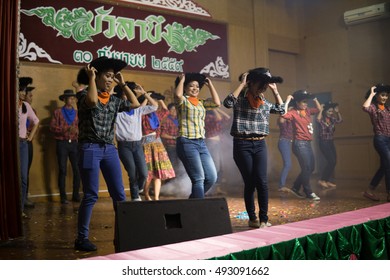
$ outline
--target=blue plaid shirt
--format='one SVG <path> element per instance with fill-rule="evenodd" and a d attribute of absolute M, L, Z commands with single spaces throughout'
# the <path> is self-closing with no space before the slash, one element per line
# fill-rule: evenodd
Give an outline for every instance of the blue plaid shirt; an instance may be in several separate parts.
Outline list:
<path fill-rule="evenodd" d="M 114 125 L 118 112 L 129 111 L 131 104 L 128 100 L 123 100 L 111 95 L 107 104 L 105 106 L 99 101 L 97 105 L 91 108 L 87 106 L 85 101 L 87 92 L 88 91 L 84 90 L 76 94 L 79 102 L 77 102 L 79 122 L 79 142 L 104 143 L 113 144 L 114 134 Z"/>
<path fill-rule="evenodd" d="M 264 104 L 259 107 L 255 109 L 251 107 L 249 102 L 246 96 L 246 90 L 243 90 L 236 99 L 231 92 L 225 99 L 223 103 L 226 108 L 233 108 L 234 112 L 233 121 L 230 134 L 233 136 L 253 137 L 267 135 L 269 134 L 269 121 L 270 113 L 277 114 L 284 114 L 285 112 L 284 107 L 279 104 L 273 104 L 267 100 L 264 100 Z"/>

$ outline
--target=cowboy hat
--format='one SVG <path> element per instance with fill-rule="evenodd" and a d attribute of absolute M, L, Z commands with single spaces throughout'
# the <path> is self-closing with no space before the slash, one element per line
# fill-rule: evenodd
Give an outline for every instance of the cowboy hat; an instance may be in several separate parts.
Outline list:
<path fill-rule="evenodd" d="M 19 91 L 24 91 L 28 92 L 31 91 L 36 88 L 34 87 L 29 87 L 28 85 L 32 84 L 33 80 L 31 77 L 20 77 L 19 80 Z"/>
<path fill-rule="evenodd" d="M 247 80 L 249 82 L 259 82 L 259 81 L 267 84 L 270 83 L 282 83 L 284 79 L 278 76 L 272 76 L 268 68 L 259 67 L 261 68 L 259 68 L 255 68 L 248 71 Z M 242 79 L 243 74 L 241 74 L 239 78 L 239 81 L 243 80 Z"/>
<path fill-rule="evenodd" d="M 382 93 L 384 92 L 390 94 L 390 86 L 388 85 L 382 84 L 384 83 L 380 83 L 375 85 L 376 89 L 375 87 L 374 92 L 378 93 Z M 371 88 L 366 92 L 365 99 L 367 99 L 371 93 Z"/>
<path fill-rule="evenodd" d="M 330 108 L 334 108 L 338 106 L 338 103 L 334 103 L 330 101 L 326 103 L 325 102 L 323 109 L 324 112 L 328 111 Z"/>
<path fill-rule="evenodd" d="M 314 95 L 310 93 L 305 90 L 298 90 L 294 92 L 292 96 L 293 96 L 295 102 L 299 102 L 306 99 L 313 99 L 315 97 Z"/>
<path fill-rule="evenodd" d="M 90 67 L 94 67 L 97 71 L 98 73 L 104 71 L 104 70 L 113 69 L 115 74 L 127 66 L 126 62 L 122 60 L 113 58 L 109 58 L 105 56 L 102 56 L 97 58 L 90 63 Z M 77 77 L 77 82 L 81 84 L 87 85 L 89 84 L 89 80 L 85 67 L 84 67 L 79 70 Z"/>
<path fill-rule="evenodd" d="M 206 76 L 202 74 L 198 73 L 185 73 L 184 89 L 190 82 L 195 81 L 197 81 L 199 85 L 199 89 L 200 91 L 205 83 L 206 77 Z M 177 87 L 180 81 L 180 79 L 178 76 L 175 81 L 175 87 Z"/>
<path fill-rule="evenodd" d="M 73 91 L 72 89 L 66 89 L 63 94 L 59 96 L 59 99 L 62 101 L 64 101 L 66 97 L 76 97 L 76 95 Z"/>

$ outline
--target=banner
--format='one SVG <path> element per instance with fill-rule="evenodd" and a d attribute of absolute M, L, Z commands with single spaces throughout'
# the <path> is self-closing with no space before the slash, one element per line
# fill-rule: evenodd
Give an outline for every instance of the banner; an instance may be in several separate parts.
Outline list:
<path fill-rule="evenodd" d="M 154 11 L 146 11 L 133 8 L 87 1 L 75 0 L 60 1 L 52 0 L 22 0 L 21 5 L 21 25 L 19 49 L 19 56 L 20 60 L 44 63 L 74 65 L 84 65 L 101 56 L 106 56 L 125 60 L 128 64 L 126 69 L 130 70 L 168 73 L 199 72 L 211 77 L 229 79 L 229 73 L 227 43 L 227 28 L 226 24 L 188 18 L 181 16 L 169 15 Z"/>

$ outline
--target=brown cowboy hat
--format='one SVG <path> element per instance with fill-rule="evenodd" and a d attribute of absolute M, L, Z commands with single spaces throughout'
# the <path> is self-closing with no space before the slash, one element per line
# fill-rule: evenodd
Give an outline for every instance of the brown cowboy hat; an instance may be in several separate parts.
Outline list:
<path fill-rule="evenodd" d="M 66 97 L 76 97 L 76 95 L 73 91 L 72 89 L 66 89 L 63 94 L 59 96 L 59 99 L 62 101 L 64 101 Z"/>

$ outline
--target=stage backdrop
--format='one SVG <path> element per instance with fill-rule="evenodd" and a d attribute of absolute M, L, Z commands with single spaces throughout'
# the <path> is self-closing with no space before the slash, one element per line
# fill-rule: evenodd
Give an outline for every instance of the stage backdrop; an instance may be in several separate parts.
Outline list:
<path fill-rule="evenodd" d="M 83 65 L 98 57 L 103 56 L 113 57 L 125 60 L 128 64 L 127 70 L 147 71 L 171 73 L 192 72 L 200 72 L 213 78 L 229 79 L 227 40 L 227 24 L 159 13 L 159 11 L 147 11 L 134 8 L 95 2 L 75 0 L 60 1 L 52 0 L 22 0 L 21 5 L 21 27 L 19 49 L 20 60 L 54 64 Z"/>

